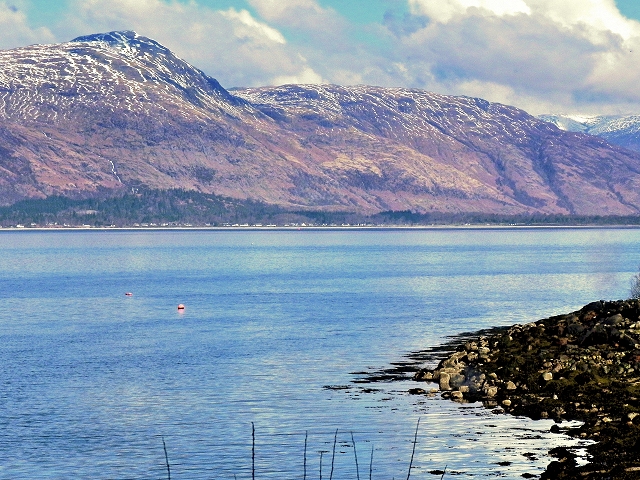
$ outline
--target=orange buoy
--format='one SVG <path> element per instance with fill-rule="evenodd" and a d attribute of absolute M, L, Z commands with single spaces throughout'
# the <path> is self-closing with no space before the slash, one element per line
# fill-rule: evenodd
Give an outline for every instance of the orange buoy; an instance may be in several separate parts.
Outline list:
<path fill-rule="evenodd" d="M 184 310 L 185 308 L 186 307 L 182 304 L 179 304 L 177 308 L 179 309 L 177 310 Z"/>
<path fill-rule="evenodd" d="M 127 292 L 126 291 L 125 296 L 133 296 L 133 293 L 129 292 Z"/>

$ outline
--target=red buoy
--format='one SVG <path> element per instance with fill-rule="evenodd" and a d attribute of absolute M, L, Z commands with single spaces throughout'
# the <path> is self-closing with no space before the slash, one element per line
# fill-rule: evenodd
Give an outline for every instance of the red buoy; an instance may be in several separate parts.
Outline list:
<path fill-rule="evenodd" d="M 177 310 L 184 310 L 185 308 L 186 307 L 182 304 L 179 304 L 177 308 L 179 309 Z"/>

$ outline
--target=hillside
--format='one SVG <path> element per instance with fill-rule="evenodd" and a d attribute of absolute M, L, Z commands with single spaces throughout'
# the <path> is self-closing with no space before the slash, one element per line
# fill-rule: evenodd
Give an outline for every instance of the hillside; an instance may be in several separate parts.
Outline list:
<path fill-rule="evenodd" d="M 640 154 L 614 146 L 601 139 L 579 133 L 565 132 L 518 109 L 473 98 L 445 96 L 420 90 L 364 86 L 300 85 L 228 90 L 157 43 L 130 31 L 86 36 L 58 45 L 38 45 L 0 52 L 0 204 L 8 205 L 22 199 L 62 195 L 74 198 L 101 197 L 144 189 L 183 189 L 241 199 L 248 199 L 289 208 L 371 213 L 389 210 L 410 210 L 418 212 L 480 212 L 506 214 L 636 215 L 640 209 Z"/>

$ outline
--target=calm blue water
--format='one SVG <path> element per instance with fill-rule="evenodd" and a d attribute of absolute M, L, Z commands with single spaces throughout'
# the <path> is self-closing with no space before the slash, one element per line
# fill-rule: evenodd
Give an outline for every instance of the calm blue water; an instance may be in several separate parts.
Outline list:
<path fill-rule="evenodd" d="M 384 368 L 411 352 L 441 343 L 448 335 L 491 326 L 526 322 L 576 309 L 593 300 L 625 298 L 640 260 L 640 229 L 564 229 L 446 230 L 392 231 L 144 231 L 0 232 L 0 479 L 167 479 L 162 440 L 166 443 L 172 479 L 251 479 L 252 422 L 255 426 L 255 476 L 261 479 L 303 478 L 307 434 L 307 478 L 319 478 L 321 461 L 323 477 L 330 478 L 334 436 L 338 430 L 333 479 L 356 478 L 353 432 L 361 479 L 367 478 L 373 449 L 373 479 L 402 478 L 407 475 L 417 418 L 421 420 L 411 478 L 441 478 L 428 472 L 445 467 L 466 477 L 519 478 L 523 472 L 538 473 L 550 460 L 543 456 L 551 444 L 570 441 L 546 432 L 552 424 L 498 416 L 476 405 L 459 405 L 437 398 L 419 398 L 405 394 L 414 382 L 372 385 L 377 391 L 365 394 L 363 385 L 352 385 L 353 372 Z M 329 385 L 349 386 L 344 391 L 322 388 Z M 176 310 L 179 302 L 187 307 L 182 314 Z"/>

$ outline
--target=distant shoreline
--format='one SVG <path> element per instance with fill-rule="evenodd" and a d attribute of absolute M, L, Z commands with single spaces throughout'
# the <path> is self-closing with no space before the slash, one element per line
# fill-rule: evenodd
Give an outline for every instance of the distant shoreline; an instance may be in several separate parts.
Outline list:
<path fill-rule="evenodd" d="M 415 225 L 405 226 L 401 225 L 355 226 L 311 226 L 307 225 L 301 226 L 165 226 L 139 226 L 108 227 L 100 226 L 57 226 L 45 227 L 41 226 L 33 227 L 18 227 L 14 226 L 6 227 L 0 227 L 0 232 L 10 232 L 93 231 L 209 231 L 344 231 L 384 231 L 455 230 L 583 230 L 610 230 L 614 229 L 629 230 L 635 230 L 640 229 L 640 225 L 627 225 L 621 224 L 619 225 Z"/>

